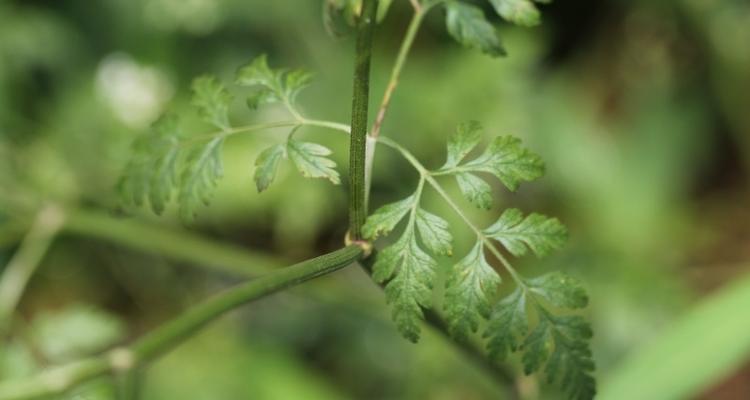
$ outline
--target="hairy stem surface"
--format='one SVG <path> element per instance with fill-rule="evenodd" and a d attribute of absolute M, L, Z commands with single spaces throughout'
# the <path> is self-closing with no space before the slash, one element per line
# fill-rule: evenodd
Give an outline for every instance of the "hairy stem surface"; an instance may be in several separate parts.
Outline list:
<path fill-rule="evenodd" d="M 351 240 L 362 240 L 361 230 L 367 216 L 365 170 L 365 166 L 367 150 L 367 135 L 370 69 L 372 44 L 376 22 L 377 0 L 364 0 L 362 13 L 357 27 L 356 48 L 352 106 L 352 119 L 350 140 L 349 189 L 349 229 Z"/>

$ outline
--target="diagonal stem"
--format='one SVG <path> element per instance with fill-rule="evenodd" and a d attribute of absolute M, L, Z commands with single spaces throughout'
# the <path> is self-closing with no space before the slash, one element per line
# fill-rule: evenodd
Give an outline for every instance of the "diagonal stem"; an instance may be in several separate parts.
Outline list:
<path fill-rule="evenodd" d="M 292 266 L 233 287 L 197 305 L 138 340 L 129 347 L 115 349 L 105 354 L 58 367 L 29 378 L 0 383 L 0 400 L 24 400 L 44 398 L 63 394 L 78 385 L 99 377 L 115 373 L 127 373 L 162 355 L 194 334 L 207 324 L 226 313 L 242 305 L 323 275 L 339 270 L 362 258 L 363 250 L 360 246 L 352 245 L 310 260 L 305 261 Z"/>
<path fill-rule="evenodd" d="M 29 231 L 24 238 L 18 250 L 6 267 L 0 279 L 0 333 L 4 333 L 7 328 L 18 303 L 29 280 L 49 248 L 55 236 L 62 226 L 64 221 L 63 212 L 57 206 L 49 205 L 40 210 Z"/>

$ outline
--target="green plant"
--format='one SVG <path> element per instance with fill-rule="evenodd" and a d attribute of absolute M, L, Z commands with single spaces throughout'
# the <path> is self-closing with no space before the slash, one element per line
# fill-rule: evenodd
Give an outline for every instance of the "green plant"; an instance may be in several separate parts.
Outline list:
<path fill-rule="evenodd" d="M 426 313 L 444 325 L 451 336 L 465 344 L 486 324 L 482 332 L 492 362 L 503 362 L 511 353 L 520 352 L 525 374 L 543 370 L 550 382 L 557 382 L 570 398 L 591 398 L 595 395 L 594 367 L 587 340 L 593 335 L 583 317 L 568 312 L 586 307 L 588 299 L 580 283 L 558 271 L 530 279 L 515 271 L 499 245 L 518 258 L 530 252 L 541 258 L 564 244 L 568 232 L 557 219 L 507 208 L 495 223 L 481 229 L 443 188 L 438 179 L 454 178 L 468 202 L 487 210 L 492 202 L 492 191 L 485 175 L 495 176 L 510 192 L 544 174 L 543 160 L 512 136 L 496 136 L 478 156 L 469 156 L 482 143 L 482 126 L 474 121 L 460 124 L 448 143 L 446 162 L 436 170 L 425 167 L 414 155 L 393 139 L 380 135 L 382 124 L 409 52 L 424 17 L 431 9 L 444 8 L 447 32 L 461 44 L 496 57 L 506 54 L 496 31 L 478 6 L 456 0 L 410 0 L 415 11 L 395 62 L 388 85 L 372 127 L 368 132 L 368 105 L 371 50 L 376 21 L 385 17 L 391 0 L 327 0 L 324 20 L 332 32 L 343 32 L 353 25 L 357 36 L 351 125 L 309 118 L 297 107 L 297 95 L 311 82 L 311 75 L 303 70 L 272 69 L 263 55 L 237 71 L 234 86 L 251 91 L 246 100 L 249 109 L 279 102 L 290 114 L 287 120 L 233 127 L 228 113 L 235 96 L 223 83 L 211 76 L 198 77 L 192 85 L 193 103 L 199 117 L 216 131 L 205 134 L 186 134 L 180 126 L 180 116 L 168 114 L 155 123 L 152 132 L 136 141 L 132 157 L 117 187 L 125 208 L 148 205 L 158 215 L 174 200 L 184 221 L 191 222 L 202 204 L 209 204 L 212 191 L 223 174 L 222 146 L 234 135 L 269 129 L 288 128 L 287 138 L 261 152 L 255 162 L 254 182 L 259 193 L 271 187 L 282 160 L 288 160 L 304 177 L 321 178 L 340 185 L 341 179 L 327 147 L 298 139 L 302 127 L 315 126 L 349 136 L 349 230 L 346 247 L 235 287 L 201 304 L 127 347 L 56 370 L 37 379 L 0 387 L 0 399 L 31 398 L 59 393 L 82 381 L 107 373 L 127 372 L 161 354 L 221 314 L 249 301 L 331 272 L 358 260 L 370 269 L 374 280 L 383 285 L 396 327 L 406 339 L 417 342 Z M 415 189 L 409 197 L 383 206 L 366 216 L 370 178 L 377 143 L 398 152 L 419 173 Z M 476 242 L 465 255 L 455 256 L 449 222 L 420 206 L 426 189 L 434 190 L 475 234 Z M 489 0 L 502 18 L 526 27 L 538 23 L 539 13 L 531 0 Z M 431 310 L 438 256 L 457 257 L 446 284 L 442 310 Z M 502 299 L 497 299 L 502 279 L 485 255 L 489 253 L 503 266 L 516 288 Z M 376 252 L 372 242 L 395 231 L 398 225 L 404 225 L 397 239 Z"/>

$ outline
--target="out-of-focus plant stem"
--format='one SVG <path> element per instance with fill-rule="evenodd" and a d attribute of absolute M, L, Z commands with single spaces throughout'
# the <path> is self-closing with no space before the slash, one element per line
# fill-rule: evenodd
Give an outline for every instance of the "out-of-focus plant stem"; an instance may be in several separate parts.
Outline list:
<path fill-rule="evenodd" d="M 244 304 L 343 268 L 360 259 L 364 253 L 360 246 L 352 245 L 327 254 L 291 266 L 238 285 L 214 296 L 192 307 L 184 313 L 147 334 L 128 347 L 115 349 L 101 356 L 94 357 L 52 369 L 30 378 L 0 383 L 0 400 L 24 400 L 42 398 L 62 394 L 82 383 L 101 376 L 116 373 L 126 373 L 149 362 L 175 347 L 194 334 L 207 324 L 224 314 Z"/>
<path fill-rule="evenodd" d="M 63 211 L 57 205 L 49 205 L 44 207 L 38 212 L 30 229 L 22 241 L 19 248 L 6 267 L 0 279 L 0 334 L 4 334 L 9 324 L 18 303 L 29 280 L 46 253 L 64 221 Z"/>

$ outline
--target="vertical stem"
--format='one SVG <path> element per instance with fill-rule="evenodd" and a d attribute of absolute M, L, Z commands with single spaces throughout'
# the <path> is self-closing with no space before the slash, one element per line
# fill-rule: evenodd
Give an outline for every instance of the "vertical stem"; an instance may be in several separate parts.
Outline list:
<path fill-rule="evenodd" d="M 29 280 L 33 274 L 63 223 L 64 217 L 62 211 L 55 206 L 47 206 L 40 211 L 29 231 L 23 240 L 17 252 L 9 262 L 0 280 L 0 335 L 6 329 L 17 305 Z"/>
<path fill-rule="evenodd" d="M 349 216 L 350 222 L 349 233 L 351 240 L 361 240 L 361 228 L 367 216 L 365 176 L 366 143 L 368 118 L 369 82 L 372 43 L 375 25 L 377 5 L 377 0 L 364 0 L 362 12 L 357 26 L 356 48 L 352 106 L 352 117 L 350 147 L 350 187 Z"/>

